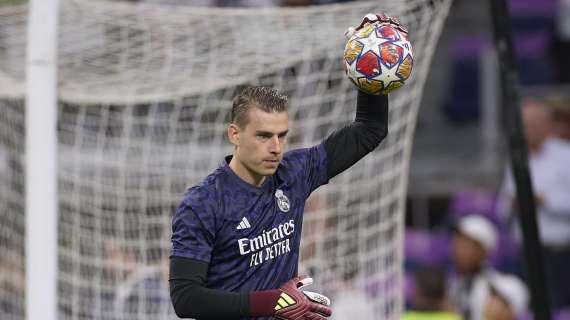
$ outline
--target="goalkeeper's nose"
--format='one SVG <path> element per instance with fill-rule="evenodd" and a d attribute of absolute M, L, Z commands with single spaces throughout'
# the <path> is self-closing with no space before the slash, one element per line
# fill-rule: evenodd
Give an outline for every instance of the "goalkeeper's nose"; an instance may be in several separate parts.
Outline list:
<path fill-rule="evenodd" d="M 276 135 L 274 135 L 269 143 L 269 152 L 275 155 L 278 155 L 282 153 L 283 149 L 284 142 L 280 140 L 278 136 Z"/>

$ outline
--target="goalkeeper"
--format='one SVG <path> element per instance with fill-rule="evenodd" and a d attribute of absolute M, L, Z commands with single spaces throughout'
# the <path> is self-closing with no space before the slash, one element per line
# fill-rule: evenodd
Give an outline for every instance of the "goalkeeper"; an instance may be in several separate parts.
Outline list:
<path fill-rule="evenodd" d="M 297 276 L 301 230 L 305 201 L 314 190 L 351 166 L 377 147 L 388 133 L 388 97 L 384 95 L 371 95 L 358 91 L 355 121 L 331 134 L 321 143 L 313 147 L 284 152 L 288 131 L 287 98 L 275 90 L 264 87 L 248 87 L 234 99 L 227 134 L 234 147 L 233 155 L 226 157 L 223 164 L 198 185 L 188 189 L 173 219 L 172 226 L 172 246 L 170 264 L 170 293 L 175 312 L 179 317 L 202 319 L 324 319 L 331 315 L 330 301 L 322 295 L 300 290 L 313 281 L 309 278 Z M 382 15 L 367 15 L 360 27 L 376 18 L 400 27 L 397 21 Z"/>

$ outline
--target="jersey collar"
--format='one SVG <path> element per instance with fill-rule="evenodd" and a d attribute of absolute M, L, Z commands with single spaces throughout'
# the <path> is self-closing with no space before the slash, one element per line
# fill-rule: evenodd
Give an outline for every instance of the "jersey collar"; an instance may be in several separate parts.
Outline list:
<path fill-rule="evenodd" d="M 258 187 L 254 185 L 247 182 L 240 177 L 230 168 L 229 164 L 233 156 L 229 155 L 224 158 L 222 165 L 222 170 L 226 172 L 229 176 L 231 180 L 235 182 L 241 187 L 256 194 L 262 194 L 266 192 L 272 192 L 272 184 L 273 176 L 267 176 L 264 181 L 262 185 Z"/>

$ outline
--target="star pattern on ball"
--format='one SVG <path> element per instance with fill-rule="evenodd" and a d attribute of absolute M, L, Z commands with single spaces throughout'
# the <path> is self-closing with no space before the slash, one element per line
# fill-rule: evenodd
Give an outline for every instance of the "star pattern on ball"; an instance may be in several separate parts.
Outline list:
<path fill-rule="evenodd" d="M 380 63 L 381 72 L 379 77 L 381 77 L 385 79 L 385 86 L 388 87 L 392 82 L 404 80 L 404 79 L 397 74 L 397 67 L 389 68 L 382 63 Z"/>
<path fill-rule="evenodd" d="M 371 33 L 368 37 L 364 38 L 361 38 L 355 39 L 364 46 L 362 49 L 361 53 L 362 55 L 371 50 L 374 51 L 378 51 L 380 45 L 386 42 L 391 42 L 387 39 L 385 39 L 376 37 L 375 33 Z"/>

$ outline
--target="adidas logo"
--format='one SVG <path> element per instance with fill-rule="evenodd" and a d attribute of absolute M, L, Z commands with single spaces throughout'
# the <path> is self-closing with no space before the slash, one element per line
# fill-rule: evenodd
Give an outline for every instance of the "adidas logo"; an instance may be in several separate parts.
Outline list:
<path fill-rule="evenodd" d="M 296 304 L 296 302 L 294 299 L 284 292 L 282 292 L 280 296 L 274 309 L 276 311 L 278 311 L 282 309 Z"/>
<path fill-rule="evenodd" d="M 241 221 L 237 227 L 236 228 L 237 230 L 241 230 L 249 228 L 251 228 L 251 226 L 249 222 L 246 217 L 243 217 Z"/>

